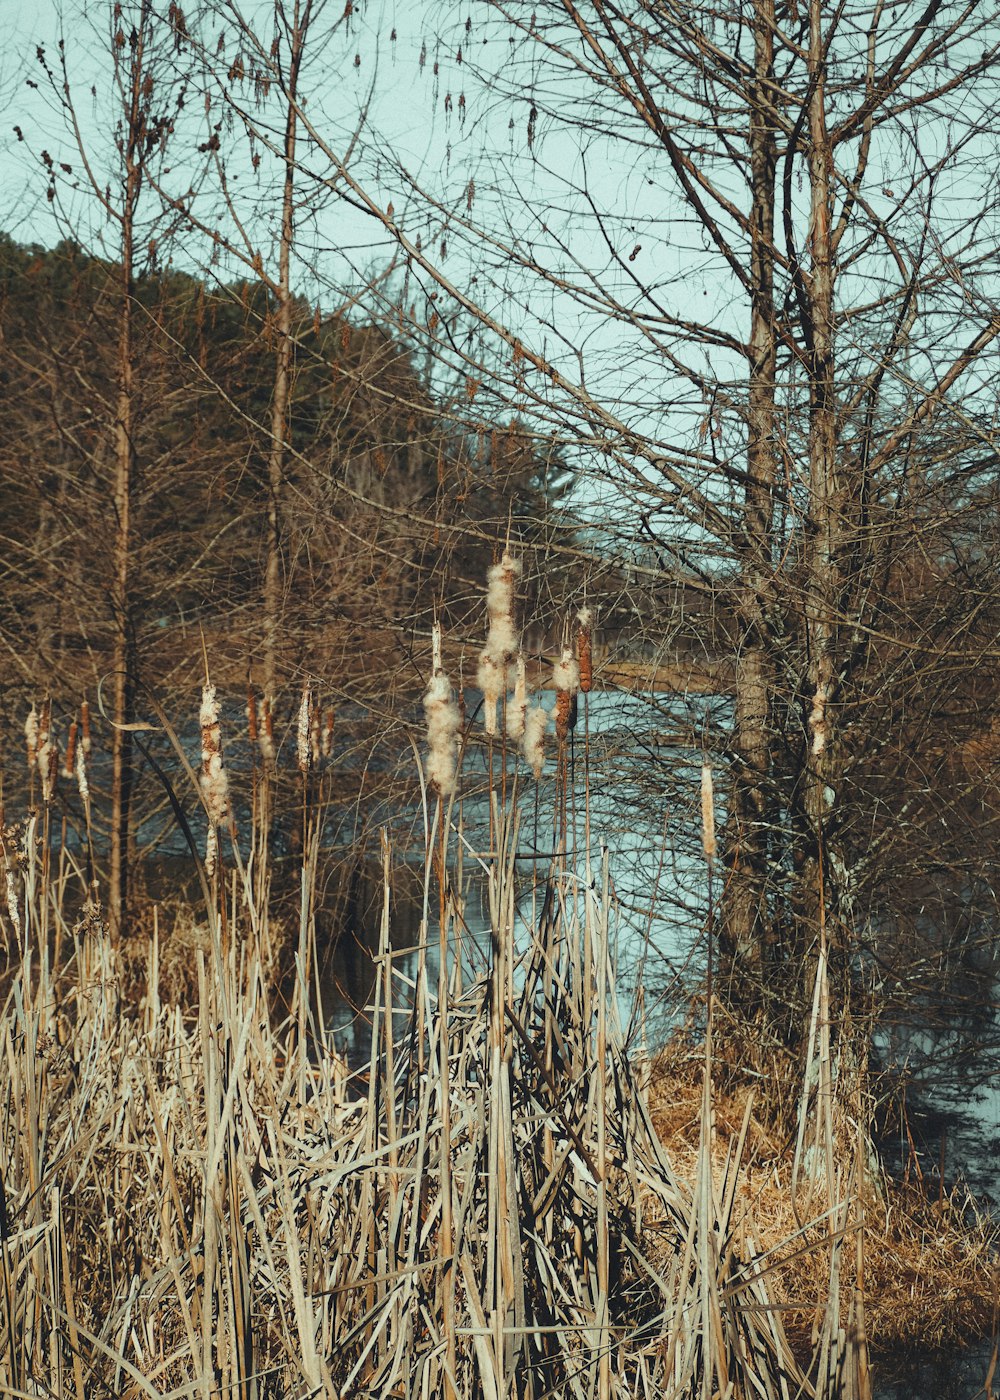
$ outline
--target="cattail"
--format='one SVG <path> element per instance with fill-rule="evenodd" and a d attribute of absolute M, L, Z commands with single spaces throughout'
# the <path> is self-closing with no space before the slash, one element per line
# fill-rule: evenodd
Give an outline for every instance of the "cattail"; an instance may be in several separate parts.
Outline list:
<path fill-rule="evenodd" d="M 89 758 L 92 746 L 91 736 L 89 703 L 84 699 L 81 705 L 80 718 L 82 741 L 81 745 L 84 755 Z"/>
<path fill-rule="evenodd" d="M 521 742 L 524 734 L 527 699 L 526 670 L 523 654 L 519 653 L 516 662 L 516 674 L 513 699 L 508 706 L 506 716 L 507 735 L 515 743 Z"/>
<path fill-rule="evenodd" d="M 44 742 L 40 746 L 38 752 L 38 764 L 42 785 L 42 798 L 45 803 L 50 803 L 53 799 L 57 786 L 59 766 L 59 748 L 58 743 L 51 733 L 47 731 Z"/>
<path fill-rule="evenodd" d="M 68 734 L 63 771 L 65 777 L 72 779 L 75 773 L 75 761 L 79 723 L 75 720 L 71 724 Z"/>
<path fill-rule="evenodd" d="M 823 752 L 826 746 L 828 737 L 828 725 L 826 717 L 826 709 L 828 700 L 830 696 L 830 686 L 825 682 L 821 681 L 817 686 L 808 723 L 812 733 L 812 741 L 811 752 L 814 757 L 819 757 Z"/>
<path fill-rule="evenodd" d="M 299 708 L 297 723 L 297 762 L 300 772 L 305 774 L 309 771 L 311 754 L 310 748 L 311 691 L 307 685 L 303 690 Z"/>
<path fill-rule="evenodd" d="M 215 686 L 209 684 L 203 687 L 200 715 L 202 754 L 202 767 L 200 777 L 200 786 L 208 815 L 210 828 L 225 822 L 229 814 L 228 780 L 223 761 L 219 712 Z"/>
<path fill-rule="evenodd" d="M 258 716 L 257 704 L 252 687 L 248 686 L 247 691 L 247 700 L 245 712 L 248 723 L 248 738 L 251 745 L 257 745 L 259 741 Z"/>
<path fill-rule="evenodd" d="M 456 781 L 458 742 L 461 721 L 458 707 L 454 700 L 450 682 L 444 670 L 438 667 L 434 673 L 424 697 L 424 706 L 427 724 L 428 756 L 426 768 L 428 782 L 444 798 L 454 791 Z M 436 655 L 440 655 L 439 645 L 435 650 Z M 440 628 L 435 624 L 435 634 Z"/>
<path fill-rule="evenodd" d="M 37 759 L 39 735 L 39 717 L 37 709 L 33 703 L 24 727 L 29 771 L 35 766 Z"/>
<path fill-rule="evenodd" d="M 322 757 L 321 726 L 322 722 L 321 709 L 316 706 L 310 708 L 309 725 L 310 758 L 313 768 L 318 768 Z"/>
<path fill-rule="evenodd" d="M 702 839 L 704 852 L 709 862 L 715 858 L 716 850 L 714 791 L 711 765 L 706 762 L 702 764 L 701 779 Z"/>
<path fill-rule="evenodd" d="M 489 621 L 487 640 L 481 656 L 477 676 L 477 683 L 484 695 L 484 724 L 488 735 L 498 735 L 497 707 L 500 696 L 506 688 L 508 665 L 518 651 L 518 639 L 514 616 L 515 588 L 522 571 L 521 562 L 505 551 L 499 564 L 491 566 L 487 575 L 487 609 Z"/>
<path fill-rule="evenodd" d="M 332 757 L 335 722 L 335 713 L 334 709 L 327 709 L 322 737 L 322 756 L 328 760 Z"/>
<path fill-rule="evenodd" d="M 585 695 L 591 692 L 593 683 L 592 630 L 593 615 L 591 609 L 584 607 L 577 612 L 577 626 L 576 649 L 579 671 L 579 688 Z"/>
<path fill-rule="evenodd" d="M 489 630 L 486 648 L 498 662 L 504 664 L 513 658 L 518 648 L 514 617 L 514 607 L 516 583 L 522 572 L 521 562 L 505 551 L 499 564 L 491 567 L 487 575 L 487 607 L 489 618 Z"/>
<path fill-rule="evenodd" d="M 523 748 L 524 757 L 534 773 L 536 780 L 540 779 L 544 766 L 544 739 L 548 724 L 548 714 L 540 703 L 526 709 L 524 715 Z"/>
<path fill-rule="evenodd" d="M 17 892 L 17 887 L 15 874 L 8 864 L 6 871 L 6 889 L 7 909 L 16 937 L 20 938 L 21 930 L 21 923 Z"/>
<path fill-rule="evenodd" d="M 86 807 L 89 803 L 89 784 L 87 770 L 87 762 L 86 739 L 79 744 L 76 753 L 75 772 L 78 789 L 81 799 Z"/>
<path fill-rule="evenodd" d="M 276 749 L 274 739 L 273 712 L 270 697 L 265 694 L 258 702 L 258 742 L 262 758 L 266 764 L 271 764 L 275 761 Z"/>
<path fill-rule="evenodd" d="M 498 661 L 485 649 L 480 658 L 477 674 L 477 684 L 484 696 L 484 724 L 487 735 L 498 736 L 497 710 L 499 699 L 505 687 L 506 666 Z"/>
<path fill-rule="evenodd" d="M 37 765 L 41 777 L 43 802 L 47 803 L 51 801 L 54 794 L 58 765 L 58 748 L 51 735 L 51 703 L 47 698 L 41 707 L 36 735 Z"/>
<path fill-rule="evenodd" d="M 556 693 L 556 731 L 559 742 L 564 742 L 570 730 L 575 727 L 577 712 L 577 695 L 580 685 L 580 671 L 578 663 L 571 649 L 565 648 L 553 669 L 552 683 Z"/>
<path fill-rule="evenodd" d="M 219 845 L 216 825 L 209 823 L 206 841 L 205 867 L 208 877 L 214 876 L 218 861 Z"/>

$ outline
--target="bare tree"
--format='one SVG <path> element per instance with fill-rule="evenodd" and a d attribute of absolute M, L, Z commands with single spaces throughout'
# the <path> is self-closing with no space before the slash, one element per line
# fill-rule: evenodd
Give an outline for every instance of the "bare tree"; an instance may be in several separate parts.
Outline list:
<path fill-rule="evenodd" d="M 417 66 L 444 127 L 445 158 L 417 169 L 371 107 L 372 171 L 344 163 L 304 111 L 301 122 L 329 159 L 338 182 L 392 238 L 439 311 L 411 310 L 410 328 L 442 363 L 492 396 L 557 433 L 579 474 L 581 498 L 608 506 L 601 525 L 649 593 L 636 604 L 651 643 L 660 635 L 664 584 L 703 593 L 706 649 L 729 659 L 730 721 L 710 739 L 726 756 L 730 774 L 722 919 L 723 991 L 780 1042 L 797 1038 L 813 974 L 810 953 L 826 940 L 845 979 L 866 939 L 882 952 L 906 905 L 887 898 L 894 862 L 940 869 L 943 849 L 927 820 L 946 790 L 913 782 L 914 745 L 958 748 L 992 720 L 980 678 L 995 671 L 996 580 L 985 556 L 996 461 L 995 346 L 1000 333 L 990 228 L 998 197 L 995 161 L 1000 15 L 991 7 L 942 3 L 891 9 L 879 3 L 702 5 L 544 2 L 527 6 L 498 0 L 480 21 L 444 22 L 422 38 Z M 965 889 L 989 864 L 978 841 L 963 861 Z M 925 710 L 944 676 L 961 703 Z M 974 819 L 949 787 L 946 798 L 969 833 Z M 997 820 L 992 785 L 975 820 Z"/>
<path fill-rule="evenodd" d="M 78 242 L 94 241 L 104 255 L 111 254 L 116 281 L 114 383 L 107 414 L 107 444 L 113 464 L 108 505 L 111 522 L 105 586 L 114 639 L 110 657 L 110 716 L 112 732 L 109 916 L 115 931 L 124 928 L 129 896 L 129 860 L 134 772 L 132 729 L 138 669 L 134 569 L 137 541 L 133 515 L 139 475 L 140 383 L 149 336 L 137 330 L 137 280 L 140 270 L 155 266 L 170 239 L 160 200 L 149 197 L 150 172 L 161 167 L 184 100 L 184 76 L 170 27 L 158 18 L 151 0 L 109 6 L 103 44 L 102 92 L 111 126 L 110 148 L 101 147 L 101 135 L 92 135 L 77 103 L 78 71 L 74 71 L 64 38 L 59 40 L 54 65 L 45 50 L 37 52 L 49 95 L 63 123 L 68 147 L 59 159 L 43 149 L 39 154 L 48 174 L 48 198 L 59 225 Z M 99 102 L 97 83 L 92 84 L 91 102 Z"/>

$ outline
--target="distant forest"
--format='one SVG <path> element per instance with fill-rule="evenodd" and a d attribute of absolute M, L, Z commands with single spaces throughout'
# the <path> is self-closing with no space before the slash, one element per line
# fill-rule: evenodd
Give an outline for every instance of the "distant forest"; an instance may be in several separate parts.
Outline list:
<path fill-rule="evenodd" d="M 3 536 L 0 617 L 7 710 L 44 691 L 69 698 L 94 687 L 108 668 L 120 623 L 130 632 L 140 681 L 164 689 L 190 689 L 203 673 L 202 635 L 218 681 L 241 685 L 257 664 L 269 489 L 267 469 L 275 335 L 272 302 L 259 285 L 215 286 L 176 270 L 143 276 L 134 287 L 132 444 L 135 456 L 127 617 L 116 618 L 109 572 L 118 518 L 114 487 L 120 270 L 64 242 L 50 251 L 0 237 L 0 516 Z M 416 636 L 426 637 L 436 611 L 454 627 L 481 630 L 481 579 L 502 535 L 528 547 L 544 543 L 545 519 L 569 478 L 553 449 L 512 420 L 471 436 L 406 344 L 378 328 L 295 301 L 291 398 L 281 535 L 283 601 L 279 621 L 279 676 L 290 687 L 310 678 L 360 698 L 402 685 L 414 692 L 426 680 L 408 663 Z"/>

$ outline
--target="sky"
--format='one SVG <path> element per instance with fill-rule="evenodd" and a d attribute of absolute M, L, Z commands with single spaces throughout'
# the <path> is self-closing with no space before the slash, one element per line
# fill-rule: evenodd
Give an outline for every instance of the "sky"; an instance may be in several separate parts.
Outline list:
<path fill-rule="evenodd" d="M 436 343 L 457 381 L 482 378 L 483 413 L 521 407 L 539 423 L 586 440 L 599 477 L 605 450 L 616 451 L 614 421 L 685 457 L 688 469 L 721 482 L 717 461 L 739 453 L 744 430 L 726 395 L 739 396 L 746 365 L 738 346 L 750 325 L 746 300 L 689 213 L 679 206 L 661 148 L 621 128 L 604 135 L 597 122 L 567 129 L 546 114 L 567 111 L 580 92 L 530 45 L 522 51 L 489 17 L 483 0 L 408 5 L 360 0 L 349 17 L 343 0 L 330 0 L 320 14 L 303 75 L 306 117 L 327 144 L 326 151 L 303 136 L 294 287 L 328 314 L 358 298 L 351 314 L 361 319 L 396 302 L 422 329 L 443 316 Z M 6 117 L 0 130 L 0 225 L 19 240 L 49 244 L 70 231 L 88 248 L 115 257 L 115 231 L 86 185 L 60 103 L 32 55 L 39 43 L 55 61 L 60 12 L 51 0 L 11 9 L 13 40 L 5 46 L 0 91 Z M 218 133 L 232 205 L 246 234 L 246 263 L 188 231 L 157 247 L 161 256 L 224 281 L 248 273 L 251 253 L 274 275 L 281 164 L 266 143 L 281 143 L 278 110 L 254 102 L 246 81 L 247 115 L 261 128 L 255 141 L 225 119 Z M 563 395 L 536 380 L 531 395 L 521 396 L 509 349 L 494 337 L 468 339 L 468 321 L 450 318 L 447 298 L 417 266 L 407 271 L 379 221 L 358 209 L 358 196 L 337 179 L 336 160 L 346 155 L 362 190 L 396 221 L 462 294 L 553 362 L 577 390 L 575 428 Z M 948 260 L 960 266 L 963 199 L 972 204 L 995 173 L 995 160 L 968 164 L 961 184 L 946 169 L 935 179 L 943 200 L 932 238 L 955 236 L 954 251 L 944 244 L 934 292 L 946 307 L 928 357 L 915 350 L 893 370 L 927 379 L 970 314 L 982 314 L 983 269 L 968 268 L 952 283 Z M 105 0 L 65 5 L 66 52 L 76 121 L 99 188 L 114 168 Z M 917 254 L 905 240 L 919 237 L 919 199 L 908 173 L 937 159 L 949 118 L 915 113 L 876 133 L 864 192 L 872 220 L 890 221 L 908 197 L 918 222 L 895 222 L 904 261 Z M 217 113 L 188 90 L 162 180 L 169 193 L 196 191 L 187 201 L 206 227 L 234 227 L 219 195 L 218 166 L 198 148 L 213 138 Z M 842 268 L 841 287 L 856 286 L 858 307 L 876 296 L 884 268 L 862 260 Z M 861 314 L 843 324 L 842 343 L 864 354 L 872 323 Z M 209 26 L 213 56 L 220 35 L 226 60 L 238 52 L 233 19 Z M 793 219 L 805 247 L 808 192 L 792 182 Z M 270 3 L 247 0 L 266 51 L 272 24 Z M 57 199 L 47 201 L 43 151 L 57 164 Z M 588 395 L 611 417 L 600 422 L 576 411 Z M 168 77 L 161 86 L 167 102 L 178 95 Z M 575 298 L 560 289 L 560 280 L 576 284 Z M 976 233 L 989 244 L 991 229 L 985 223 Z M 495 406 L 488 399 L 494 377 L 499 391 Z M 711 339 L 685 321 L 711 328 Z"/>

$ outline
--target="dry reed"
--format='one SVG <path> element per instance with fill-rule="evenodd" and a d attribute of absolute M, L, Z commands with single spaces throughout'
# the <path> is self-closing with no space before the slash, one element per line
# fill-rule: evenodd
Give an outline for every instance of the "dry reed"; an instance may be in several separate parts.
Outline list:
<path fill-rule="evenodd" d="M 334 1048 L 313 978 L 317 855 L 323 818 L 305 782 L 295 992 L 287 1015 L 272 980 L 268 846 L 270 770 L 254 770 L 253 832 L 234 835 L 232 877 L 204 887 L 204 909 L 186 912 L 183 945 L 164 951 L 158 911 L 144 936 L 112 944 L 80 871 L 79 918 L 42 857 L 38 821 L 3 832 L 11 965 L 0 1023 L 0 1390 L 3 1394 L 264 1400 L 299 1397 L 627 1400 L 865 1396 L 864 1354 L 853 1306 L 846 1245 L 876 1207 L 851 1181 L 853 1157 L 838 1137 L 838 1193 L 795 1190 L 785 1153 L 755 1118 L 753 1105 L 717 1095 L 708 1066 L 661 1061 L 650 1081 L 625 1051 L 611 953 L 615 911 L 608 865 L 580 880 L 564 850 L 526 889 L 518 887 L 519 809 L 492 793 L 492 846 L 471 861 L 459 805 L 451 827 L 441 803 L 428 815 L 423 918 L 414 968 L 391 948 L 391 842 L 382 834 L 383 904 L 366 1063 L 352 1072 Z M 489 916 L 489 963 L 473 978 L 450 955 L 475 878 L 483 882 Z M 209 806 L 222 760 L 215 693 L 202 699 L 203 773 L 190 776 Z M 451 707 L 430 747 L 447 740 L 447 764 L 427 772 L 443 795 L 451 769 L 457 709 L 442 685 L 429 696 L 429 726 Z M 796 1352 L 785 1333 L 786 1306 L 803 1304 L 823 1341 Z M 525 754 L 540 773 L 546 711 L 525 708 Z M 69 950 L 57 971 L 42 955 L 46 908 Z M 311 699 L 304 699 L 306 762 L 311 764 Z M 873 1334 L 889 1325 L 876 1304 L 868 1309 Z M 969 1272 L 992 1268 L 986 1241 Z M 868 1252 L 868 1279 L 882 1277 Z"/>

